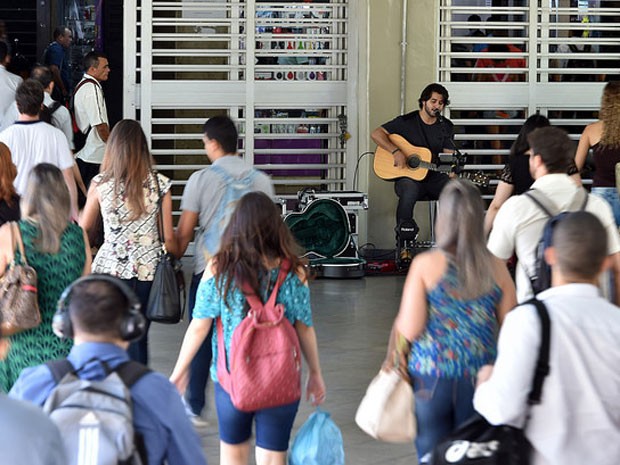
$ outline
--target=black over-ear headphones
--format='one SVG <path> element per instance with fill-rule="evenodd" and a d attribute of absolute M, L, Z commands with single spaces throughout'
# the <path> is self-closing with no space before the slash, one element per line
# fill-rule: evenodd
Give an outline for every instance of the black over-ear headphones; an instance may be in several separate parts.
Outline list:
<path fill-rule="evenodd" d="M 104 281 L 109 283 L 116 287 L 126 298 L 128 302 L 127 310 L 121 322 L 120 331 L 121 338 L 126 341 L 134 341 L 139 339 L 145 334 L 146 322 L 144 317 L 140 312 L 141 304 L 133 290 L 126 285 L 123 281 L 116 277 L 105 274 L 92 274 L 80 278 L 69 285 L 63 292 L 57 304 L 57 310 L 53 318 L 52 327 L 55 334 L 61 338 L 73 338 L 73 327 L 69 313 L 69 309 L 71 294 L 76 285 L 86 282 Z"/>

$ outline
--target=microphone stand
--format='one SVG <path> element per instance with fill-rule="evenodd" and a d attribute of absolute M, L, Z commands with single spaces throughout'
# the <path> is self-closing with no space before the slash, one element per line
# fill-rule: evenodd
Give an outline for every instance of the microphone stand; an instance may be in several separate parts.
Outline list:
<path fill-rule="evenodd" d="M 458 175 L 463 171 L 463 167 L 466 162 L 467 155 L 460 152 L 453 139 L 449 137 L 447 137 L 451 145 L 454 152 L 454 161 L 451 167 L 451 171 Z M 447 136 L 444 123 L 445 121 L 439 110 L 435 111 L 435 117 L 437 118 L 439 123 L 441 127 L 444 138 Z"/>

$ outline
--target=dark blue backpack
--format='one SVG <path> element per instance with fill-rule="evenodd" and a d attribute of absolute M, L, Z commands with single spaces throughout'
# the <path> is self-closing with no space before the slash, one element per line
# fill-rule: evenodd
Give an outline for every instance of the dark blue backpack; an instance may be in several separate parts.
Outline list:
<path fill-rule="evenodd" d="M 530 282 L 535 295 L 551 287 L 551 269 L 545 260 L 544 253 L 547 248 L 552 245 L 552 239 L 554 228 L 570 211 L 585 210 L 588 200 L 588 194 L 586 190 L 581 188 L 574 197 L 568 210 L 558 212 L 556 207 L 540 190 L 530 189 L 523 194 L 528 197 L 546 214 L 548 218 L 536 248 L 535 266 L 533 275 L 526 272 Z"/>

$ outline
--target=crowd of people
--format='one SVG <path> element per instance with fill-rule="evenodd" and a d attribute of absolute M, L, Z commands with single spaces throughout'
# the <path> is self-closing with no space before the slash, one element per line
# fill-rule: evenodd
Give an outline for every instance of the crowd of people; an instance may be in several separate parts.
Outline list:
<path fill-rule="evenodd" d="M 196 245 L 189 299 L 191 319 L 170 379 L 147 369 L 127 386 L 133 407 L 132 425 L 143 443 L 139 451 L 148 464 L 206 464 L 196 426 L 204 426 L 205 390 L 209 377 L 214 386 L 222 465 L 249 464 L 251 439 L 254 433 L 258 465 L 285 465 L 293 424 L 302 398 L 318 406 L 326 396 L 310 299 L 308 265 L 273 201 L 274 191 L 270 178 L 237 156 L 238 135 L 235 123 L 226 116 L 211 117 L 203 126 L 203 144 L 210 166 L 191 175 L 184 190 L 177 228 L 173 225 L 171 180 L 158 172 L 139 121 L 125 119 L 109 127 L 102 85 L 111 69 L 104 54 L 93 52 L 84 57 L 85 74 L 76 87 L 67 81 L 61 51 L 71 43 L 71 30 L 59 27 L 45 55 L 46 66 L 35 66 L 29 79 L 12 78 L 0 64 L 0 111 L 4 110 L 0 146 L 0 275 L 21 253 L 15 246 L 15 234 L 20 235 L 28 263 L 37 271 L 41 325 L 12 335 L 0 324 L 0 386 L 1 410 L 18 419 L 0 444 L 23 444 L 36 423 L 38 444 L 8 463 L 66 463 L 64 439 L 48 418 L 30 404 L 45 407 L 59 384 L 48 361 L 65 358 L 83 382 L 99 382 L 131 361 L 149 365 L 147 305 L 162 248 L 180 259 L 193 239 Z M 576 150 L 567 133 L 539 114 L 528 117 L 512 148 L 493 201 L 486 212 L 480 190 L 470 182 L 435 171 L 418 180 L 404 174 L 394 184 L 399 200 L 396 215 L 396 239 L 410 264 L 392 334 L 400 343 L 389 345 L 387 361 L 396 350 L 415 393 L 416 449 L 419 463 L 428 463 L 439 441 L 478 411 L 492 424 L 525 425 L 534 464 L 614 464 L 620 454 L 620 405 L 616 399 L 620 381 L 615 369 L 620 359 L 615 343 L 620 335 L 620 234 L 620 211 L 615 168 L 620 161 L 620 86 L 612 81 L 604 89 L 599 121 L 586 127 Z M 241 408 L 221 378 L 221 370 L 230 371 L 235 332 L 248 316 L 251 295 L 265 303 L 275 288 L 275 302 L 284 309 L 283 317 L 292 327 L 308 369 L 305 396 L 273 406 L 248 411 Z M 433 163 L 441 152 L 455 151 L 453 124 L 441 114 L 450 101 L 446 87 L 433 82 L 421 92 L 418 109 L 387 122 L 372 133 L 372 140 L 394 156 L 394 166 L 406 173 L 408 154 L 394 142 L 393 134 L 431 151 Z M 530 300 L 535 297 L 547 305 L 552 325 L 550 369 L 540 405 L 529 407 L 526 400 L 535 369 L 540 326 Z M 435 229 L 437 249 L 414 256 L 406 246 L 403 231 L 416 228 L 412 210 L 417 200 L 439 199 Z M 533 284 L 539 257 L 536 248 L 550 217 L 529 194 L 535 190 L 554 213 L 572 212 L 559 219 L 544 257 L 552 270 L 551 288 L 536 294 Z M 583 188 L 579 173 L 591 148 L 596 170 L 591 194 Z M 600 296 L 597 287 L 602 271 L 610 269 L 615 285 L 611 303 Z M 78 133 L 69 128 L 72 117 L 63 105 L 54 107 L 53 95 L 71 101 Z M 505 262 L 516 257 L 516 281 Z M 5 63 L 7 52 L 0 40 L 0 62 Z"/>

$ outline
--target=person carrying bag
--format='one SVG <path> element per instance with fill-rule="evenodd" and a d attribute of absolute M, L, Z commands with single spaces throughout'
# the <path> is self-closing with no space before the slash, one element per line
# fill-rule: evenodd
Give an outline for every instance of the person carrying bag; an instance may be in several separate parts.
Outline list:
<path fill-rule="evenodd" d="M 41 322 L 41 316 L 38 305 L 37 286 L 37 272 L 28 264 L 20 231 L 16 222 L 10 222 L 10 229 L 11 242 L 13 245 L 12 250 L 15 251 L 17 246 L 19 253 L 19 261 L 17 261 L 14 253 L 11 261 L 0 280 L 0 310 L 2 314 L 2 334 L 11 335 L 29 329 L 37 327 Z"/>
<path fill-rule="evenodd" d="M 157 265 L 147 305 L 146 316 L 150 321 L 154 322 L 170 324 L 175 324 L 181 321 L 184 313 L 185 294 L 185 284 L 180 262 L 170 253 L 166 250 L 164 232 L 163 221 L 161 213 L 161 206 L 163 198 L 156 171 L 154 177 L 157 186 L 158 198 L 158 206 L 157 221 L 159 240 L 162 245 L 162 250 L 159 261 Z"/>

